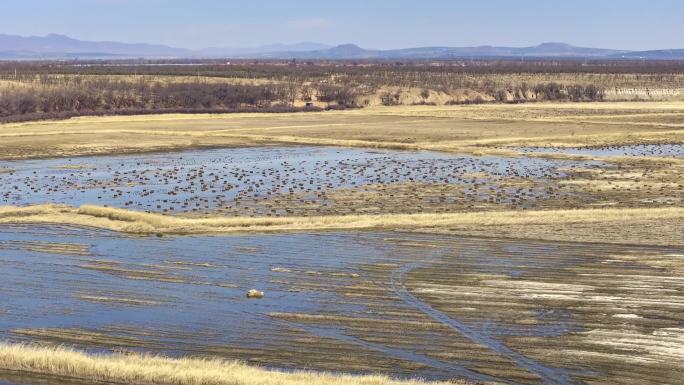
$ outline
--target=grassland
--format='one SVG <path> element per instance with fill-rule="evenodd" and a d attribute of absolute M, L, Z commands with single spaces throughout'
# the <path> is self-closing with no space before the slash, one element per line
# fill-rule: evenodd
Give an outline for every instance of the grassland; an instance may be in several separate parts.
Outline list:
<path fill-rule="evenodd" d="M 684 245 L 684 237 L 678 229 L 684 224 L 684 209 L 680 207 L 647 209 L 602 209 L 480 212 L 436 214 L 355 215 L 310 217 L 248 218 L 235 217 L 189 218 L 86 205 L 79 208 L 53 205 L 40 205 L 25 207 L 0 206 L 0 224 L 32 223 L 73 225 L 99 228 L 135 234 L 173 234 L 178 235 L 201 234 L 231 234 L 251 232 L 279 232 L 351 230 L 401 230 L 514 237 L 518 238 L 660 245 Z M 631 226 L 639 223 L 643 225 L 637 228 Z"/>
<path fill-rule="evenodd" d="M 527 105 L 444 106 L 440 107 L 422 106 L 379 107 L 360 110 L 311 113 L 201 115 L 158 115 L 127 117 L 89 117 L 66 120 L 0 125 L 0 159 L 12 159 L 173 150 L 202 147 L 221 147 L 272 144 L 303 144 L 416 150 L 420 149 L 466 153 L 512 155 L 517 152 L 505 147 L 522 145 L 559 146 L 600 146 L 626 144 L 684 142 L 684 102 L 643 102 L 636 103 L 550 103 Z"/>
<path fill-rule="evenodd" d="M 350 376 L 308 372 L 285 373 L 250 367 L 238 362 L 233 362 L 217 359 L 175 359 L 160 357 L 136 355 L 88 355 L 82 352 L 56 347 L 46 347 L 2 344 L 0 348 L 0 369 L 54 376 L 58 378 L 111 383 L 143 385 L 269 385 L 309 384 L 320 383 L 336 385 L 417 385 L 429 383 L 416 380 L 410 381 L 401 381 L 382 376 Z M 448 382 L 455 385 L 460 382 Z"/>

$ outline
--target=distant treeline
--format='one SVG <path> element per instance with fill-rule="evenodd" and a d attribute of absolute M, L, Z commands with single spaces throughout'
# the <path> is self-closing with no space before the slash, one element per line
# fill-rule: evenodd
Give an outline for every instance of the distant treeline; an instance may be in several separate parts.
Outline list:
<path fill-rule="evenodd" d="M 265 85 L 246 85 L 191 83 L 154 83 L 142 81 L 132 82 L 101 79 L 82 81 L 77 79 L 68 83 L 41 87 L 17 87 L 0 90 L 0 121 L 13 121 L 60 118 L 82 115 L 124 114 L 166 112 L 185 112 L 189 113 L 208 112 L 233 112 L 246 111 L 279 112 L 305 110 L 291 106 L 294 97 L 292 88 L 273 84 Z M 310 106 L 307 110 L 317 110 Z"/>
<path fill-rule="evenodd" d="M 486 60 L 418 62 L 352 61 L 316 61 L 308 62 L 207 60 L 203 61 L 70 61 L 0 62 L 0 122 L 86 115 L 173 112 L 291 111 L 357 107 L 369 105 L 428 104 L 515 103 L 543 101 L 603 101 L 610 90 L 614 100 L 618 89 L 635 89 L 684 88 L 684 61 L 525 61 Z"/>
<path fill-rule="evenodd" d="M 600 88 L 638 85 L 646 87 L 666 84 L 684 87 L 684 61 L 531 61 L 527 62 L 495 60 L 485 61 L 413 62 L 289 62 L 265 61 L 261 62 L 233 61 L 182 61 L 105 61 L 83 62 L 0 62 L 0 79 L 23 81 L 39 81 L 43 83 L 55 81 L 55 75 L 74 76 L 98 75 L 103 76 L 180 76 L 187 77 L 233 79 L 287 82 L 300 85 L 307 82 L 315 84 L 333 84 L 353 88 L 359 93 L 368 93 L 385 86 L 427 88 L 444 92 L 455 89 L 467 89 L 478 90 L 488 88 L 493 84 L 500 89 L 517 85 L 519 78 L 531 84 L 562 82 L 558 78 L 573 78 L 577 84 L 592 84 Z"/>
<path fill-rule="evenodd" d="M 496 90 L 492 88 L 484 91 L 488 94 L 494 96 L 495 101 L 500 102 L 525 102 L 531 99 L 537 101 L 570 101 L 574 102 L 587 101 L 602 101 L 604 98 L 604 92 L 594 85 L 581 85 L 577 84 L 567 85 L 552 82 L 550 83 L 537 84 L 533 86 L 523 83 L 510 89 Z"/>
<path fill-rule="evenodd" d="M 37 74 L 146 75 L 175 75 L 194 76 L 199 73 L 203 76 L 220 77 L 279 79 L 290 77 L 323 78 L 335 73 L 354 76 L 389 72 L 393 73 L 410 72 L 461 74 L 537 74 L 541 73 L 554 74 L 567 73 L 590 74 L 679 74 L 684 73 L 684 61 L 624 60 L 609 61 L 545 60 L 522 61 L 518 60 L 463 60 L 439 61 L 408 61 L 404 62 L 363 60 L 325 61 L 233 60 L 113 60 L 83 61 L 50 61 L 0 62 L 0 77 L 6 78 L 15 74 L 33 76 Z"/>

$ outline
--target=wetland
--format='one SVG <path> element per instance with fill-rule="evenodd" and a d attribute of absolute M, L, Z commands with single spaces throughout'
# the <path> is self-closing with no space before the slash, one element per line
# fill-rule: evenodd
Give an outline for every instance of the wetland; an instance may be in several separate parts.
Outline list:
<path fill-rule="evenodd" d="M 341 366 L 356 374 L 378 373 L 435 380 L 458 378 L 480 381 L 528 383 L 611 383 L 628 377 L 648 381 L 677 378 L 677 361 L 684 346 L 681 309 L 684 304 L 684 282 L 681 278 L 683 248 L 607 246 L 596 244 L 503 240 L 394 232 L 344 232 L 214 237 L 130 237 L 107 231 L 62 227 L 0 227 L 3 279 L 0 289 L 5 296 L 0 315 L 1 336 L 8 341 L 68 344 L 96 353 L 105 351 L 150 352 L 176 357 L 187 354 L 245 360 L 250 364 L 279 369 L 308 369 L 332 371 Z M 249 300 L 243 294 L 252 287 L 266 292 L 262 300 Z"/>
<path fill-rule="evenodd" d="M 127 383 L 132 378 L 80 373 L 24 357 L 68 357 L 75 362 L 99 359 L 101 367 L 173 367 L 181 363 L 222 378 L 242 370 L 259 370 L 277 384 L 323 381 L 286 376 L 327 376 L 342 372 L 353 376 L 349 383 L 439 382 L 549 384 L 678 383 L 684 349 L 684 169 L 682 137 L 671 117 L 683 108 L 677 103 L 657 107 L 671 111 L 664 123 L 655 104 L 605 104 L 590 114 L 574 106 L 538 107 L 420 107 L 265 117 L 258 114 L 233 116 L 92 118 L 5 126 L 0 164 L 0 336 L 0 384 L 89 383 Z M 628 115 L 641 111 L 636 125 L 590 123 L 617 109 Z M 105 142 L 78 143 L 102 132 Z M 263 298 L 248 298 L 249 291 L 263 292 Z"/>

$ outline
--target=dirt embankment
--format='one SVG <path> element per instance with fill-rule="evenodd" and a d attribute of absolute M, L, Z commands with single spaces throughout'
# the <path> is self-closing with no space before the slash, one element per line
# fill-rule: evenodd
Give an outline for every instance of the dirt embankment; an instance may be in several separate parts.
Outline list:
<path fill-rule="evenodd" d="M 684 89 L 680 88 L 675 88 L 671 89 L 665 88 L 613 88 L 604 90 L 604 99 L 608 101 L 675 101 L 684 100 Z"/>
<path fill-rule="evenodd" d="M 392 87 L 383 87 L 376 92 L 366 95 L 361 95 L 356 98 L 356 105 L 370 107 L 388 105 L 432 105 L 441 106 L 453 104 L 509 103 L 541 102 L 548 101 L 544 96 L 532 91 L 508 90 L 500 90 L 494 97 L 492 94 L 472 89 L 457 89 L 442 91 L 427 89 Z M 600 101 L 684 101 L 684 88 L 621 88 L 616 87 L 602 89 Z M 313 104 L 320 107 L 326 107 L 325 103 L 314 102 Z M 298 101 L 297 105 L 305 105 L 305 101 Z"/>

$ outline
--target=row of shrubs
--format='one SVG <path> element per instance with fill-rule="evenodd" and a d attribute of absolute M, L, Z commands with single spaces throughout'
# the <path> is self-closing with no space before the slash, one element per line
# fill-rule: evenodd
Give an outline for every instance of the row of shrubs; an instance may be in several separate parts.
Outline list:
<path fill-rule="evenodd" d="M 163 83 L 96 80 L 74 84 L 37 87 L 21 87 L 0 89 L 0 120 L 5 122 L 48 118 L 54 118 L 89 115 L 172 112 L 233 112 L 246 111 L 277 112 L 307 110 L 318 110 L 312 107 L 296 108 L 292 106 L 298 95 L 299 90 L 290 86 L 274 84 L 260 85 L 242 85 L 207 83 Z M 356 95 L 345 87 L 331 86 L 319 91 L 318 100 L 331 104 L 336 108 L 353 107 Z"/>
<path fill-rule="evenodd" d="M 101 116 L 118 115 L 122 116 L 160 114 L 169 113 L 202 114 L 235 113 L 246 113 L 250 112 L 271 113 L 302 112 L 314 112 L 323 111 L 324 109 L 316 107 L 296 107 L 289 105 L 274 105 L 268 108 L 255 108 L 245 107 L 233 109 L 224 108 L 180 109 L 162 109 L 158 110 L 140 109 L 130 109 L 91 111 L 50 112 L 52 113 L 37 112 L 21 115 L 4 116 L 0 118 L 0 123 L 13 123 L 43 120 L 59 120 L 85 116 Z M 340 109 L 343 107 L 335 106 L 331 106 L 325 109 Z"/>
<path fill-rule="evenodd" d="M 475 97 L 448 101 L 446 105 L 497 103 L 521 103 L 539 101 L 569 101 L 573 102 L 590 101 L 604 101 L 604 91 L 593 85 L 565 85 L 557 83 L 548 83 L 538 84 L 532 87 L 524 83 L 518 86 L 505 89 L 495 89 L 483 90 L 481 95 L 476 95 Z M 380 102 L 386 106 L 401 105 L 401 92 L 386 92 L 380 95 Z M 415 105 L 433 105 L 436 104 L 428 101 L 430 91 L 426 90 L 421 93 L 421 101 L 412 103 Z"/>
<path fill-rule="evenodd" d="M 524 83 L 511 89 L 493 91 L 488 94 L 497 102 L 515 102 L 538 101 L 570 101 L 574 102 L 589 101 L 604 101 L 604 91 L 593 85 L 565 85 L 553 82 L 540 84 L 531 87 Z"/>
<path fill-rule="evenodd" d="M 307 87 L 297 87 L 290 84 L 240 85 L 213 83 L 174 83 L 130 82 L 103 79 L 91 81 L 39 87 L 20 87 L 0 90 L 0 122 L 20 121 L 44 118 L 50 119 L 86 115 L 174 112 L 233 112 L 246 111 L 279 112 L 317 109 L 311 107 L 299 109 L 293 107 L 294 101 L 298 99 L 327 103 L 330 108 L 342 108 L 357 107 L 356 103 L 359 93 L 355 88 L 338 85 L 320 85 L 314 90 Z M 480 91 L 484 95 L 459 101 L 452 101 L 447 104 L 476 104 L 490 102 L 517 103 L 532 101 L 602 101 L 604 97 L 603 91 L 594 85 L 565 85 L 557 83 L 546 83 L 530 86 L 524 83 L 507 89 L 488 89 Z M 401 94 L 397 92 L 387 92 L 380 95 L 381 103 L 388 106 L 401 104 Z M 428 89 L 422 96 L 424 104 L 430 104 Z"/>

